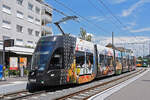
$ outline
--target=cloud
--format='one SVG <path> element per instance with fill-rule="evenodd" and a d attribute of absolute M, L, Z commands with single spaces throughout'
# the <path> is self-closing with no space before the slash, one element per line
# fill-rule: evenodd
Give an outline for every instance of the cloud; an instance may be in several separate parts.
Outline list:
<path fill-rule="evenodd" d="M 99 16 L 90 16 L 89 19 L 94 20 L 98 22 L 104 21 L 106 18 Z"/>
<path fill-rule="evenodd" d="M 145 32 L 150 31 L 150 27 L 146 28 L 143 28 L 134 30 L 130 30 L 130 32 L 134 33 Z"/>
<path fill-rule="evenodd" d="M 123 28 L 123 30 L 130 30 L 135 26 L 137 25 L 135 21 L 134 22 L 130 22 L 126 24 L 126 28 Z"/>
<path fill-rule="evenodd" d="M 91 33 L 87 33 L 87 37 L 89 35 L 93 37 L 94 35 Z"/>
<path fill-rule="evenodd" d="M 110 2 L 113 4 L 120 4 L 128 0 L 111 0 Z"/>
<path fill-rule="evenodd" d="M 123 10 L 122 15 L 123 17 L 130 16 L 128 15 L 132 14 L 133 10 L 134 11 L 141 6 L 146 3 L 150 3 L 150 0 L 141 0 L 132 5 L 129 9 Z"/>
<path fill-rule="evenodd" d="M 134 54 L 137 56 L 147 55 L 149 54 L 148 50 L 150 38 L 149 37 L 141 36 L 131 37 L 123 36 L 121 37 L 116 37 L 114 38 L 115 46 L 120 47 L 125 47 L 125 48 L 133 50 Z M 113 38 L 109 37 L 96 36 L 95 39 L 96 43 L 100 45 L 106 46 L 108 43 L 112 43 L 112 39 Z M 144 45 L 144 49 L 143 47 Z M 141 49 L 142 47 L 142 51 Z M 143 52 L 144 50 L 144 54 Z"/>
<path fill-rule="evenodd" d="M 133 37 L 135 36 L 132 37 L 131 35 L 130 37 L 126 36 L 121 36 L 123 37 L 115 37 L 114 40 L 115 44 L 119 44 L 130 43 L 142 43 L 146 41 L 150 41 L 150 38 L 149 37 L 139 36 Z M 96 43 L 97 43 L 104 46 L 107 45 L 107 44 L 112 42 L 112 38 L 111 37 L 107 37 L 97 36 L 92 38 L 95 38 Z"/>

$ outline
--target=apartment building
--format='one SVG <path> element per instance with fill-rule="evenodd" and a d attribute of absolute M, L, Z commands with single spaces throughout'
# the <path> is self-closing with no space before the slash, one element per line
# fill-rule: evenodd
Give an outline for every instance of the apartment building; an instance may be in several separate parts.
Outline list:
<path fill-rule="evenodd" d="M 30 61 L 32 54 L 37 43 L 37 42 L 42 35 L 52 35 L 52 30 L 50 26 L 50 24 L 52 21 L 52 10 L 50 6 L 46 4 L 45 4 L 43 0 L 0 0 L 0 64 L 2 64 L 2 57 L 3 43 L 3 39 L 14 39 L 15 46 L 13 47 L 7 47 L 6 50 L 6 62 L 10 61 L 9 60 L 9 57 L 27 57 L 28 61 Z"/>

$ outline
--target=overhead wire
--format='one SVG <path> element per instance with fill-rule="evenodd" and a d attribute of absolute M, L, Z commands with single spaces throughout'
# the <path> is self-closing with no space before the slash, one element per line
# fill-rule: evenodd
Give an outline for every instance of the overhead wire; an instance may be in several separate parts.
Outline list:
<path fill-rule="evenodd" d="M 67 6 L 61 2 L 56 0 L 54 0 L 55 2 L 59 4 L 73 13 L 77 15 L 83 19 L 87 22 L 93 25 L 94 26 L 95 26 L 102 31 L 106 33 L 111 33 L 109 32 L 108 32 L 104 29 L 96 24 L 87 19 L 76 12 L 72 9 Z M 59 12 L 60 13 L 59 11 L 55 9 L 55 11 Z M 62 14 L 66 16 L 66 15 L 62 13 Z M 78 22 L 79 24 L 79 21 Z M 120 21 L 120 23 L 121 23 L 121 22 Z M 81 24 L 81 23 L 80 22 L 80 24 Z M 104 35 L 105 35 L 105 34 L 104 33 Z M 123 39 L 123 41 L 124 41 L 124 40 Z"/>
<path fill-rule="evenodd" d="M 64 16 L 66 16 L 64 17 L 70 16 L 61 11 L 53 7 L 50 8 L 52 9 L 58 13 L 59 13 Z M 81 25 L 81 26 L 85 28 L 86 27 L 88 27 L 79 21 L 77 20 L 73 20 L 76 22 Z M 92 28 L 91 27 L 91 29 L 92 29 Z"/>
<path fill-rule="evenodd" d="M 78 16 L 84 20 L 88 23 L 92 25 L 98 29 L 100 31 L 102 31 L 106 33 L 111 33 L 109 32 L 103 28 L 96 24 L 92 22 L 86 18 L 82 16 L 72 9 L 67 6 L 63 3 L 57 0 L 54 0 L 54 1 L 62 6 L 70 11 Z M 104 35 L 106 35 L 105 33 Z"/>
<path fill-rule="evenodd" d="M 115 24 L 117 23 L 115 23 L 107 17 L 101 9 L 90 0 L 87 0 L 92 7 L 93 5 L 93 9 L 94 8 L 98 11 L 106 18 L 109 20 L 110 20 L 110 21 L 116 28 L 121 29 Z"/>
<path fill-rule="evenodd" d="M 100 15 L 101 14 L 106 18 L 109 20 L 110 20 L 110 21 L 116 28 L 116 29 L 120 30 L 120 33 L 122 31 L 119 26 L 115 25 L 117 24 L 115 23 L 111 20 L 108 18 L 107 17 L 101 9 L 90 0 L 88 0 L 89 3 L 92 7 L 93 5 L 93 9 L 94 7 L 99 13 L 100 11 Z M 125 41 L 123 39 L 119 38 L 121 41 Z"/>
<path fill-rule="evenodd" d="M 113 13 L 105 4 L 102 0 L 98 0 L 101 5 L 113 16 L 111 17 L 114 17 L 118 23 L 122 25 L 124 29 L 125 29 L 130 32 L 131 31 L 127 29 L 129 28 L 125 27 L 127 26 L 123 24 Z M 137 37 L 133 34 L 136 40 L 137 40 Z"/>
<path fill-rule="evenodd" d="M 119 20 L 120 19 L 116 17 L 114 13 L 113 15 L 113 13 L 106 5 L 102 0 L 98 0 L 101 5 L 103 5 L 103 6 L 112 16 L 113 17 L 117 20 L 115 21 L 119 21 L 117 22 L 120 23 L 124 28 L 128 30 L 128 31 L 131 31 L 129 30 L 128 29 L 126 25 L 123 24 L 125 23 L 123 23 Z M 137 37 L 133 34 L 135 37 L 135 38 Z"/>
<path fill-rule="evenodd" d="M 113 13 L 105 4 L 102 0 L 98 0 L 106 9 L 118 22 L 125 28 L 127 27 L 116 17 Z"/>

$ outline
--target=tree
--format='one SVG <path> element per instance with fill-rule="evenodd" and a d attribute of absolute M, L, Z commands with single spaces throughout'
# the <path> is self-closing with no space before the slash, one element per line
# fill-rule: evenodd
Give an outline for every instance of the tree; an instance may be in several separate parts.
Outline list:
<path fill-rule="evenodd" d="M 87 41 L 91 41 L 92 40 L 92 36 L 91 35 L 87 35 L 86 38 Z"/>
<path fill-rule="evenodd" d="M 80 35 L 81 37 L 80 38 L 84 40 L 86 40 L 86 30 L 84 30 L 81 26 L 80 31 Z"/>
<path fill-rule="evenodd" d="M 80 35 L 81 37 L 80 38 L 87 41 L 91 41 L 92 39 L 92 35 L 91 34 L 87 35 L 86 30 L 81 27 L 80 30 Z"/>

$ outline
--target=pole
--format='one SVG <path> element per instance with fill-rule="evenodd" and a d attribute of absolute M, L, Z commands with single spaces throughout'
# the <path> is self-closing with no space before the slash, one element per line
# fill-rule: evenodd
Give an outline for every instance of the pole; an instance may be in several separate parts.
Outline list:
<path fill-rule="evenodd" d="M 150 40 L 148 44 L 149 45 L 149 49 L 148 60 L 150 57 Z M 150 61 L 148 64 L 148 67 L 150 67 Z"/>
<path fill-rule="evenodd" d="M 3 39 L 3 76 L 2 80 L 5 80 L 5 72 L 4 74 L 5 68 L 4 69 L 5 66 L 5 47 L 4 43 L 5 39 Z"/>
<path fill-rule="evenodd" d="M 116 70 L 115 57 L 115 53 L 114 40 L 114 33 L 112 31 L 112 43 L 113 55 L 114 55 L 113 58 L 113 64 L 115 71 L 116 74 Z"/>
<path fill-rule="evenodd" d="M 144 57 L 144 42 L 143 44 L 143 59 Z"/>
<path fill-rule="evenodd" d="M 149 42 L 149 57 L 150 55 L 150 40 Z"/>
<path fill-rule="evenodd" d="M 45 27 L 44 32 L 44 36 L 46 36 L 46 24 L 45 26 L 46 23 L 46 19 L 44 17 L 44 27 Z M 46 12 L 45 14 L 46 10 L 46 7 L 44 10 L 44 15 L 45 17 Z"/>

